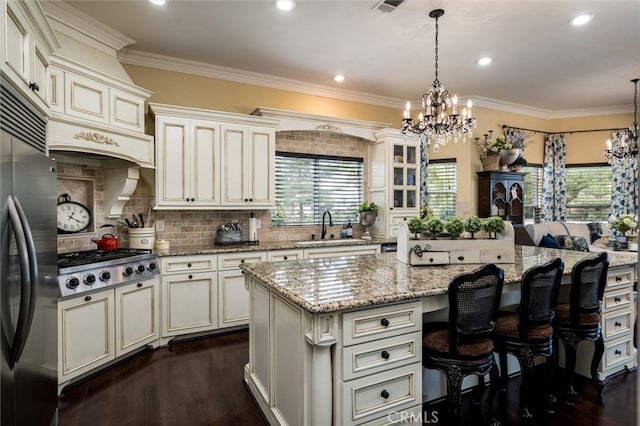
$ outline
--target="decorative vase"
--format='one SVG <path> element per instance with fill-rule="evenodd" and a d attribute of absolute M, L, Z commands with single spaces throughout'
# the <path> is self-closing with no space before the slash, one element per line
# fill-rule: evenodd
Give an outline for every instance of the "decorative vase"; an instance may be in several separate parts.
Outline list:
<path fill-rule="evenodd" d="M 481 158 L 482 168 L 483 166 L 483 171 L 495 171 L 499 170 L 499 166 L 501 157 L 500 155 L 491 155 Z"/>
<path fill-rule="evenodd" d="M 502 170 L 508 170 L 508 165 L 514 162 L 522 153 L 522 149 L 518 148 L 511 148 L 513 149 L 508 149 L 500 151 L 500 161 L 499 163 Z"/>

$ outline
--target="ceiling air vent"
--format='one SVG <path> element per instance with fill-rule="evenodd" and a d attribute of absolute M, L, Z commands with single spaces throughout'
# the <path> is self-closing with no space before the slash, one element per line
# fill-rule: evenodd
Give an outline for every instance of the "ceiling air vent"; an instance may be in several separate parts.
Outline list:
<path fill-rule="evenodd" d="M 404 3 L 405 0 L 382 0 L 373 7 L 378 10 L 382 13 L 390 13 L 392 12 L 403 3 Z"/>

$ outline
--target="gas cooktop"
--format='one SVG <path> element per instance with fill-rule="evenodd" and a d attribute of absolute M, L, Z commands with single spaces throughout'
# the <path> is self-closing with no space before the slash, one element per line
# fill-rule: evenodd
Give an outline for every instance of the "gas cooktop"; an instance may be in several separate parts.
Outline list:
<path fill-rule="evenodd" d="M 147 250 L 135 249 L 120 249 L 108 251 L 97 250 L 58 254 L 58 282 L 62 298 L 110 287 L 142 281 L 154 278 L 159 272 L 157 267 L 158 261 L 156 255 Z"/>

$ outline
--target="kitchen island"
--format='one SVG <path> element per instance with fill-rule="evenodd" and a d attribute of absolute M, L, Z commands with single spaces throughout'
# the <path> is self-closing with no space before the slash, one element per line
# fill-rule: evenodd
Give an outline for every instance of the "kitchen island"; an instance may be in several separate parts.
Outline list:
<path fill-rule="evenodd" d="M 457 274 L 475 269 L 481 265 L 450 265 L 434 267 L 412 267 L 398 261 L 395 253 L 286 262 L 259 263 L 243 266 L 250 295 L 250 357 L 245 369 L 245 381 L 270 424 L 330 425 L 365 424 L 384 424 L 421 415 L 423 399 L 430 400 L 440 396 L 437 389 L 431 396 L 428 389 L 424 397 L 422 387 L 421 346 L 422 322 L 444 319 L 448 308 L 447 290 L 449 281 Z M 519 280 L 525 270 L 560 256 L 565 261 L 565 283 L 570 282 L 570 270 L 576 262 L 593 254 L 580 252 L 516 246 L 516 263 L 499 265 L 506 271 L 502 305 L 519 301 Z M 634 286 L 636 257 L 611 254 L 608 285 L 617 291 Z M 635 367 L 631 342 L 621 360 Z M 629 299 L 630 319 L 627 327 L 632 328 L 633 304 Z"/>

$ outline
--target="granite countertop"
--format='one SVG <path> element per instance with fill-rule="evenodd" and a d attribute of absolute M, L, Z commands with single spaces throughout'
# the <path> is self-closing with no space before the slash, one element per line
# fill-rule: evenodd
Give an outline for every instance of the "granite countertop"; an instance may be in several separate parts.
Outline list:
<path fill-rule="evenodd" d="M 183 246 L 172 247 L 166 252 L 157 252 L 158 257 L 207 254 L 218 254 L 244 252 L 259 251 L 266 251 L 292 249 L 304 249 L 334 247 L 345 246 L 379 244 L 390 242 L 395 242 L 395 240 L 377 239 L 372 240 L 352 239 L 338 239 L 318 240 L 315 242 L 285 241 L 250 243 L 246 243 L 223 245 L 214 245 L 214 244 L 203 246 Z"/>
<path fill-rule="evenodd" d="M 312 313 L 325 313 L 446 294 L 449 282 L 455 275 L 473 270 L 482 266 L 478 264 L 434 266 L 411 266 L 398 261 L 396 253 L 383 253 L 378 255 L 371 255 L 248 264 L 241 266 L 245 271 L 259 280 L 291 302 Z M 516 246 L 516 262 L 512 264 L 504 264 L 498 265 L 505 270 L 505 285 L 518 283 L 524 271 L 533 266 L 542 264 L 560 256 L 565 262 L 565 274 L 569 274 L 575 263 L 582 259 L 594 256 L 593 253 L 522 246 Z M 637 261 L 635 256 L 610 254 L 610 266 L 634 265 Z"/>

